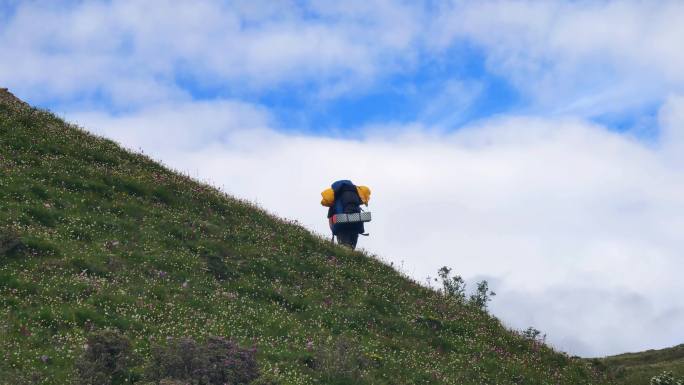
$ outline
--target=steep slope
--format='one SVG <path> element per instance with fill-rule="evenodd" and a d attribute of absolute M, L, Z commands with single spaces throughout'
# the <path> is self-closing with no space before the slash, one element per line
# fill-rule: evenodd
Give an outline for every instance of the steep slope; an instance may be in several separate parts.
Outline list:
<path fill-rule="evenodd" d="M 153 341 L 162 341 L 171 336 L 227 336 L 246 346 L 256 344 L 262 371 L 283 384 L 345 383 L 364 384 L 575 384 L 604 383 L 586 364 L 504 328 L 497 319 L 474 307 L 450 301 L 404 277 L 376 258 L 332 245 L 296 224 L 276 218 L 262 210 L 174 172 L 141 155 L 125 151 L 111 141 L 89 135 L 48 113 L 31 108 L 0 90 L 0 355 L 0 383 L 65 384 L 74 377 L 74 360 L 81 354 L 87 333 L 104 328 L 118 329 L 130 338 L 143 367 Z"/>
<path fill-rule="evenodd" d="M 673 347 L 657 350 L 651 350 L 635 353 L 627 353 L 593 360 L 594 363 L 610 374 L 618 384 L 633 385 L 640 385 L 649 383 L 650 378 L 665 371 L 669 371 L 679 378 L 684 378 L 684 344 Z"/>

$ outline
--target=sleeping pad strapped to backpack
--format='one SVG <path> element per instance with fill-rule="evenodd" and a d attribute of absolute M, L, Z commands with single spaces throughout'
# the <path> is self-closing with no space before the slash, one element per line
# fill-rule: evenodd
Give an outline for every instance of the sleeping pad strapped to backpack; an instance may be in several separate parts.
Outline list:
<path fill-rule="evenodd" d="M 341 180 L 332 184 L 332 189 L 334 192 L 334 204 L 328 209 L 328 219 L 337 214 L 341 214 L 358 213 L 362 211 L 360 207 L 363 202 L 360 197 L 356 186 L 350 180 Z M 356 222 L 354 223 L 339 223 L 331 224 L 331 229 L 334 235 L 341 233 L 347 233 L 360 234 L 364 233 L 364 226 L 363 222 Z"/>

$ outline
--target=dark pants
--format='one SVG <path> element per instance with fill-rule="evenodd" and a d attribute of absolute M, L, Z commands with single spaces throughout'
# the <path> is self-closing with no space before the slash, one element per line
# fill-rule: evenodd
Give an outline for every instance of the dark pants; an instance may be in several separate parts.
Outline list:
<path fill-rule="evenodd" d="M 338 232 L 337 236 L 337 240 L 339 244 L 347 246 L 353 249 L 355 249 L 358 239 L 359 234 L 356 232 L 347 232 L 341 231 L 343 232 Z"/>

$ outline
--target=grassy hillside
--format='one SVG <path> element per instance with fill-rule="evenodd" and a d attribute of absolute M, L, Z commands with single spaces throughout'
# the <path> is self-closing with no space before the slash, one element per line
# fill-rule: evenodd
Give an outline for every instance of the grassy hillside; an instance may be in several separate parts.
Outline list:
<path fill-rule="evenodd" d="M 684 344 L 675 347 L 659 350 L 652 350 L 636 353 L 627 353 L 594 360 L 597 365 L 601 367 L 613 377 L 617 383 L 627 385 L 644 385 L 649 383 L 650 378 L 665 371 L 669 371 L 673 373 L 675 377 L 684 379 Z"/>
<path fill-rule="evenodd" d="M 0 384 L 64 384 L 75 379 L 74 361 L 83 354 L 87 335 L 102 329 L 118 330 L 130 339 L 136 356 L 133 373 L 141 373 L 149 363 L 151 346 L 170 337 L 188 336 L 201 340 L 211 335 L 229 337 L 244 346 L 256 346 L 262 374 L 283 384 L 604 384 L 587 364 L 504 328 L 497 319 L 473 306 L 450 300 L 411 281 L 376 258 L 329 244 L 295 223 L 279 219 L 255 207 L 174 172 L 141 155 L 127 152 L 111 141 L 89 135 L 46 112 L 25 106 L 5 91 L 0 91 L 0 372 Z"/>

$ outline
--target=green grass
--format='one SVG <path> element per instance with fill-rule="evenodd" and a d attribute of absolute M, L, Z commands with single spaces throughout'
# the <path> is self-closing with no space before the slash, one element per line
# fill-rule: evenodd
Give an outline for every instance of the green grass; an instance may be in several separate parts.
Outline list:
<path fill-rule="evenodd" d="M 0 237 L 3 247 L 0 252 L 0 384 L 64 384 L 74 380 L 74 359 L 81 354 L 86 335 L 95 329 L 116 328 L 130 338 L 143 366 L 150 353 L 150 343 L 172 336 L 200 338 L 213 335 L 230 337 L 247 346 L 257 344 L 262 370 L 283 384 L 324 384 L 332 375 L 315 365 L 314 351 L 334 348 L 339 341 L 350 342 L 366 364 L 354 371 L 356 377 L 333 376 L 338 384 L 602 384 L 607 382 L 585 361 L 565 355 L 503 327 L 496 318 L 474 307 L 452 302 L 402 275 L 377 258 L 335 246 L 299 226 L 168 169 L 142 155 L 127 152 L 114 143 L 88 134 L 46 112 L 9 102 L 7 96 L 0 97 Z"/>
<path fill-rule="evenodd" d="M 678 378 L 684 378 L 684 344 L 670 348 L 658 350 L 651 350 L 635 353 L 628 353 L 597 359 L 589 360 L 593 363 L 603 371 L 604 371 L 619 384 L 632 385 L 643 385 L 649 383 L 650 378 L 665 371 L 670 371 Z"/>

